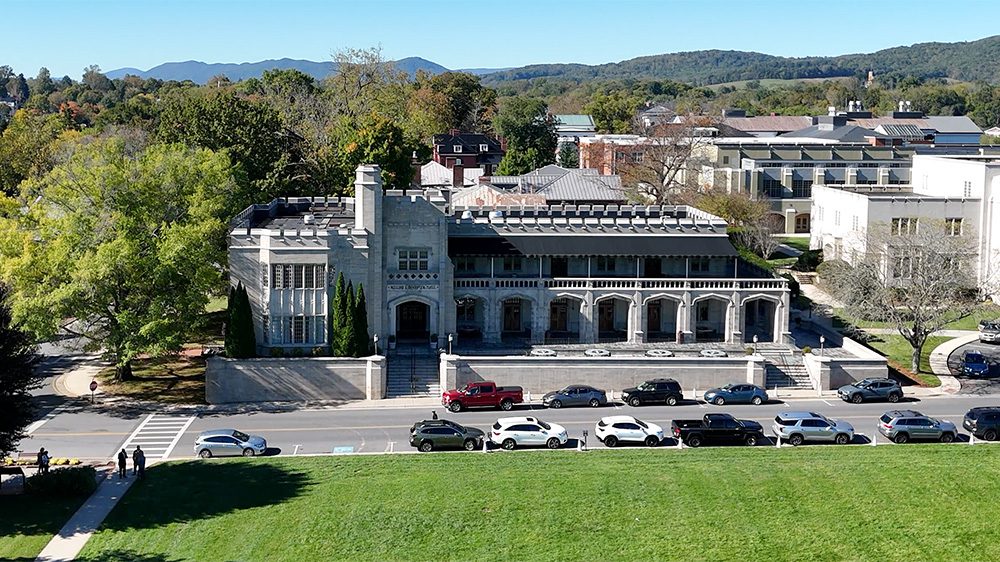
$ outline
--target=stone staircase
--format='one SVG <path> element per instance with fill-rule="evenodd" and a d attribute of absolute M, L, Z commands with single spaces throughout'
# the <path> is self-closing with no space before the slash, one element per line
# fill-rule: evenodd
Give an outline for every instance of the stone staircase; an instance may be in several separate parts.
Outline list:
<path fill-rule="evenodd" d="M 425 345 L 408 347 L 400 346 L 389 352 L 387 359 L 387 397 L 409 397 L 430 396 L 439 397 L 441 393 L 439 373 L 439 355 Z"/>
<path fill-rule="evenodd" d="M 768 359 L 765 365 L 765 385 L 766 389 L 780 388 L 803 389 L 812 389 L 813 386 L 805 366 L 800 358 L 785 357 L 776 360 Z"/>

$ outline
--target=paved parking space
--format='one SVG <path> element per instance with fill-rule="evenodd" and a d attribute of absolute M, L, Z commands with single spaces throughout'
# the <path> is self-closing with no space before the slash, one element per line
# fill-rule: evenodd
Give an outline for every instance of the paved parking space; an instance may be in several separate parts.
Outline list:
<path fill-rule="evenodd" d="M 948 366 L 951 371 L 961 383 L 961 394 L 983 395 L 1000 393 L 1000 345 L 975 341 L 956 348 L 948 358 Z M 972 350 L 981 351 L 990 362 L 991 378 L 986 379 L 966 377 L 962 375 L 960 369 L 962 356 L 965 352 Z"/>

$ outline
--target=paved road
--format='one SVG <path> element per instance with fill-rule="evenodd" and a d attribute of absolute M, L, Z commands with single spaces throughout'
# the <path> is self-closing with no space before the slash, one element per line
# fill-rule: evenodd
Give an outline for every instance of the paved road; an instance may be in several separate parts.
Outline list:
<path fill-rule="evenodd" d="M 953 374 L 958 378 L 962 386 L 961 393 L 966 394 L 984 395 L 989 394 L 1000 394 L 1000 344 L 994 344 L 975 341 L 957 348 L 948 358 L 948 365 Z M 985 379 L 973 378 L 962 376 L 960 372 L 961 359 L 964 353 L 970 350 L 976 350 L 982 352 L 991 362 L 991 378 Z"/>
<path fill-rule="evenodd" d="M 167 454 L 170 459 L 194 457 L 192 446 L 198 433 L 206 429 L 229 427 L 264 436 L 271 447 L 269 454 L 348 453 L 375 453 L 412 450 L 407 441 L 409 428 L 415 421 L 430 417 L 430 408 L 373 408 L 369 409 L 306 409 L 282 412 L 260 412 L 223 414 L 203 413 L 194 417 L 176 440 L 176 446 Z M 593 426 L 601 416 L 625 414 L 668 427 L 672 419 L 700 417 L 708 412 L 728 412 L 738 417 L 758 420 L 768 429 L 777 412 L 791 410 L 809 410 L 849 421 L 862 436 L 855 443 L 864 443 L 873 434 L 877 417 L 893 406 L 884 403 L 848 404 L 835 399 L 801 399 L 755 406 L 734 405 L 719 407 L 704 404 L 686 403 L 672 408 L 665 406 L 582 408 L 564 408 L 560 410 L 526 407 L 507 413 L 492 410 L 470 411 L 454 414 L 437 409 L 439 416 L 486 430 L 501 415 L 532 415 L 564 425 L 572 438 L 580 437 L 585 428 L 591 434 L 589 445 L 594 446 Z M 108 458 L 140 428 L 147 415 L 129 417 L 102 415 L 84 409 L 61 413 L 37 430 L 29 442 L 31 447 L 45 446 L 56 456 L 73 456 L 93 458 Z M 936 397 L 903 402 L 898 407 L 914 408 L 926 414 L 947 419 L 959 426 L 966 411 L 973 406 L 1000 405 L 1000 395 L 978 395 L 974 396 Z"/>

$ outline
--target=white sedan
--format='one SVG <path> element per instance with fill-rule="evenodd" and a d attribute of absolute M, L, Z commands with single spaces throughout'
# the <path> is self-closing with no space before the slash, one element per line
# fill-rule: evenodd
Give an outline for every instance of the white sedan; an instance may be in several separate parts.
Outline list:
<path fill-rule="evenodd" d="M 544 445 L 550 449 L 556 449 L 568 442 L 568 435 L 566 430 L 562 425 L 548 423 L 533 417 L 510 417 L 498 419 L 491 429 L 489 440 L 507 450 L 512 450 L 519 446 L 530 445 Z"/>
<path fill-rule="evenodd" d="M 643 443 L 650 447 L 655 447 L 664 440 L 664 432 L 661 426 L 639 420 L 631 416 L 609 416 L 598 421 L 595 427 L 595 435 L 606 447 L 614 447 L 620 442 L 632 442 Z"/>

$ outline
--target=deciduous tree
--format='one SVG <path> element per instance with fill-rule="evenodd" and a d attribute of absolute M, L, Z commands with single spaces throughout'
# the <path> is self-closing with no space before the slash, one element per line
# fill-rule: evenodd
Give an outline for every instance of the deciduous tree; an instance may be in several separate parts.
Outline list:
<path fill-rule="evenodd" d="M 0 283 L 0 366 L 0 446 L 0 459 L 16 450 L 18 442 L 25 437 L 25 430 L 32 421 L 34 410 L 30 390 L 40 387 L 41 377 L 34 373 L 33 366 L 37 357 L 32 337 L 12 317 L 10 301 L 12 291 L 4 284 Z"/>

